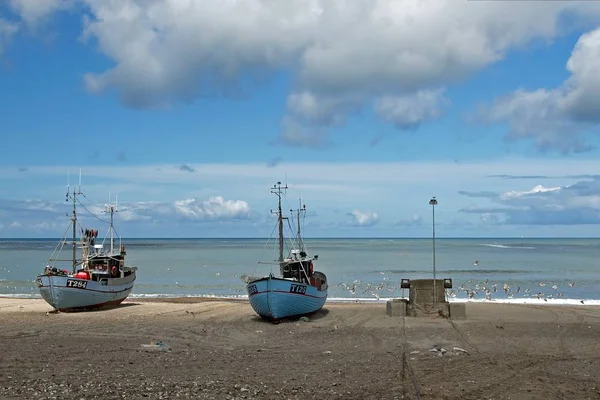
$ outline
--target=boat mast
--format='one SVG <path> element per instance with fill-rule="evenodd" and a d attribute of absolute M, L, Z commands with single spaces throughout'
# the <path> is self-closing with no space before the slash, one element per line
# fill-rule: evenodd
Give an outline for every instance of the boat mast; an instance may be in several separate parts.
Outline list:
<path fill-rule="evenodd" d="M 81 170 L 80 170 L 78 191 L 74 186 L 73 191 L 71 197 L 73 204 L 73 208 L 71 220 L 72 226 L 72 272 L 75 273 L 77 264 L 76 253 L 76 231 L 77 221 L 76 204 L 77 200 L 76 199 L 77 195 L 82 194 L 81 189 Z M 68 184 L 67 191 L 67 196 L 66 200 L 69 201 L 69 195 L 70 197 L 69 188 Z"/>
<path fill-rule="evenodd" d="M 285 190 L 288 189 L 287 184 L 283 187 L 281 186 L 281 182 L 276 182 L 278 183 L 271 188 L 271 193 L 278 195 L 278 209 L 277 213 L 278 217 L 279 237 L 279 263 L 281 264 L 283 261 L 283 249 L 284 245 L 283 236 L 283 221 L 281 201 L 281 197 Z"/>
<path fill-rule="evenodd" d="M 300 221 L 302 212 L 306 212 L 306 206 L 302 204 L 302 200 L 300 197 L 299 202 L 299 209 L 296 210 L 297 214 L 297 240 L 298 246 L 301 251 L 304 251 L 304 246 L 301 234 L 301 223 Z M 290 210 L 291 213 L 294 210 Z"/>
<path fill-rule="evenodd" d="M 110 214 L 110 225 L 109 229 L 110 237 L 110 254 L 114 254 L 114 226 L 113 228 L 114 214 L 116 212 L 118 212 L 118 201 L 116 196 L 116 198 L 115 205 L 110 204 L 110 200 L 109 198 L 109 203 L 107 206 L 107 210 Z"/>

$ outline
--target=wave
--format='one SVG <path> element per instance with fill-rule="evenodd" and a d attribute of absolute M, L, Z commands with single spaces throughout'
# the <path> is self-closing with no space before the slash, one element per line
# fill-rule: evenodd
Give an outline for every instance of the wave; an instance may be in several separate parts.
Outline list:
<path fill-rule="evenodd" d="M 482 244 L 479 244 L 479 246 L 483 246 L 495 248 L 512 249 L 535 249 L 535 247 L 529 246 L 511 245 L 513 246 L 509 245 L 493 244 L 486 243 Z"/>

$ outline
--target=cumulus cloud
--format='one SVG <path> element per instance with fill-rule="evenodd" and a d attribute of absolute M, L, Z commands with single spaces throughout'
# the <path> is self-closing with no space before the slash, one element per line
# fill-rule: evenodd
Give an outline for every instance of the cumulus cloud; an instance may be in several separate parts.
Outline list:
<path fill-rule="evenodd" d="M 447 101 L 442 96 L 442 90 L 422 90 L 414 94 L 402 96 L 386 96 L 381 98 L 376 101 L 375 108 L 376 113 L 384 120 L 391 123 L 400 129 L 404 130 L 417 128 L 422 123 L 428 120 L 438 117 L 440 114 L 439 108 L 440 104 Z"/>
<path fill-rule="evenodd" d="M 460 212 L 480 215 L 481 221 L 488 224 L 502 223 L 516 225 L 573 225 L 600 224 L 600 179 L 593 179 L 578 182 L 567 186 L 547 187 L 539 185 L 527 190 L 515 190 L 503 192 L 460 192 L 461 194 L 472 197 L 485 198 L 491 201 L 495 205 L 488 207 L 474 206 L 462 208 Z"/>
<path fill-rule="evenodd" d="M 376 212 L 370 211 L 366 211 L 364 212 L 356 209 L 351 212 L 346 214 L 352 217 L 351 225 L 356 226 L 362 227 L 373 226 L 379 222 L 379 216 Z"/>
<path fill-rule="evenodd" d="M 45 233 L 51 230 L 62 233 L 66 229 L 66 225 L 59 226 L 60 221 L 68 223 L 67 210 L 63 203 L 54 203 L 42 200 L 28 200 L 24 201 L 10 200 L 0 200 L 0 234 L 3 233 L 13 236 L 22 236 L 21 234 L 25 232 L 37 234 Z"/>
<path fill-rule="evenodd" d="M 236 220 L 252 220 L 255 216 L 246 201 L 240 200 L 227 200 L 220 196 L 214 196 L 205 200 L 191 199 L 179 200 L 172 202 L 132 202 L 119 204 L 117 215 L 118 220 L 127 223 L 177 223 L 210 221 L 217 222 Z M 31 232 L 53 230 L 61 234 L 67 226 L 70 213 L 70 206 L 63 203 L 55 203 L 39 200 L 18 201 L 14 200 L 0 200 L 0 223 L 7 229 L 23 228 Z M 90 203 L 84 198 L 79 206 L 79 226 L 86 226 L 90 224 L 96 227 L 99 223 L 98 219 L 108 222 L 105 206 Z"/>
<path fill-rule="evenodd" d="M 31 27 L 38 23 L 55 12 L 62 9 L 66 9 L 72 6 L 76 2 L 73 0 L 9 0 L 9 4 L 14 11 L 18 14 L 25 23 Z"/>
<path fill-rule="evenodd" d="M 244 219 L 250 217 L 250 209 L 247 202 L 240 200 L 226 200 L 220 196 L 216 196 L 204 201 L 200 201 L 193 199 L 180 200 L 175 202 L 175 208 L 178 214 L 191 219 Z"/>
<path fill-rule="evenodd" d="M 492 2 L 397 0 L 290 0 L 283 2 L 255 0 L 221 2 L 217 8 L 212 0 L 181 1 L 87 0 L 88 11 L 83 36 L 96 41 L 99 51 L 115 62 L 109 70 L 91 71 L 84 76 L 87 89 L 95 93 L 116 89 L 124 103 L 132 107 L 161 107 L 190 102 L 201 96 L 237 95 L 250 87 L 247 83 L 287 68 L 294 73 L 292 90 L 289 94 L 279 142 L 299 146 L 321 147 L 327 144 L 327 127 L 344 123 L 351 113 L 370 107 L 384 120 L 402 129 L 410 129 L 439 115 L 444 104 L 443 88 L 500 59 L 511 49 L 524 46 L 536 39 L 550 41 L 563 30 L 560 22 L 565 15 L 595 19 L 600 8 L 596 2 Z M 540 101 L 547 95 L 542 92 L 529 95 L 527 101 Z"/>
<path fill-rule="evenodd" d="M 133 202 L 120 205 L 119 215 L 122 220 L 129 221 L 153 221 L 158 220 L 165 221 L 169 220 L 190 221 L 222 220 L 241 219 L 248 219 L 252 217 L 252 212 L 247 202 L 242 200 L 227 200 L 220 196 L 215 196 L 204 200 L 200 200 L 192 198 L 170 202 Z"/>
<path fill-rule="evenodd" d="M 564 153 L 589 151 L 594 148 L 586 142 L 586 133 L 600 123 L 600 76 L 597 72 L 600 65 L 600 27 L 581 36 L 577 42 L 566 65 L 566 69 L 571 75 L 562 85 L 554 89 L 539 89 L 528 91 L 521 89 L 495 101 L 494 105 L 480 110 L 483 120 L 490 123 L 507 122 L 510 129 L 508 139 L 523 139 L 532 140 L 537 148 L 544 150 L 558 150 Z"/>

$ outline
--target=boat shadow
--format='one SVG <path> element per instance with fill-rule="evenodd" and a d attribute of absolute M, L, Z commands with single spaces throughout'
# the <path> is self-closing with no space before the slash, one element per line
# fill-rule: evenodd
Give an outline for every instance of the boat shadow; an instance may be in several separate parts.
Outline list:
<path fill-rule="evenodd" d="M 95 313 L 108 312 L 125 308 L 142 305 L 141 303 L 133 302 L 126 303 L 122 303 L 118 305 L 105 306 L 101 307 L 93 307 L 74 310 L 70 310 L 60 311 L 60 313 L 72 314 L 87 313 Z M 54 311 L 50 313 L 55 313 Z"/>
<path fill-rule="evenodd" d="M 313 313 L 289 317 L 278 319 L 273 319 L 263 318 L 255 314 L 251 319 L 257 322 L 262 323 L 278 324 L 283 323 L 306 322 L 310 322 L 317 321 L 324 318 L 329 314 L 329 309 L 323 308 Z"/>

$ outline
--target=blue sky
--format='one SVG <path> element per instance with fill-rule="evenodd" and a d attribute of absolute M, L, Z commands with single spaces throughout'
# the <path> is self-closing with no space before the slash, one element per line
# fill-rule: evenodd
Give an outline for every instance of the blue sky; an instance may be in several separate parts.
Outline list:
<path fill-rule="evenodd" d="M 127 237 L 268 237 L 275 222 L 269 211 L 277 204 L 269 189 L 277 180 L 289 183 L 288 205 L 295 206 L 301 195 L 308 208 L 305 235 L 315 237 L 428 237 L 431 233 L 430 196 L 437 195 L 436 230 L 440 237 L 537 237 L 596 236 L 600 217 L 600 167 L 598 131 L 600 116 L 600 2 L 486 2 L 430 0 L 289 1 L 281 4 L 260 0 L 215 3 L 211 1 L 163 1 L 7 0 L 0 3 L 0 201 L 0 237 L 60 237 L 68 223 L 64 198 L 67 183 L 75 184 L 81 168 L 85 196 L 80 199 L 88 210 L 99 213 L 111 195 L 119 194 L 118 232 Z M 82 210 L 82 224 L 96 224 L 93 219 Z"/>

